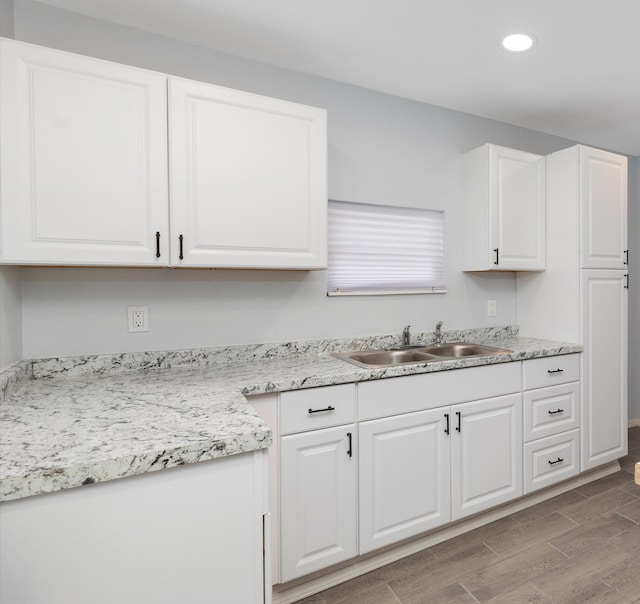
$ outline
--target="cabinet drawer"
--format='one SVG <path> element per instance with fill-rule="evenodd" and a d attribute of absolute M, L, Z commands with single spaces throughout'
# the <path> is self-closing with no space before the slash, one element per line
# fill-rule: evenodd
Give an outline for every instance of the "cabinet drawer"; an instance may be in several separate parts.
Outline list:
<path fill-rule="evenodd" d="M 360 421 L 425 410 L 464 402 L 521 392 L 521 369 L 519 361 L 486 366 L 475 367 L 358 383 L 359 417 Z"/>
<path fill-rule="evenodd" d="M 304 390 L 284 392 L 280 395 L 281 431 L 282 435 L 336 426 L 356 422 L 355 384 L 346 384 L 342 385 L 322 387 Z"/>
<path fill-rule="evenodd" d="M 526 390 L 538 388 L 580 380 L 580 354 L 575 354 L 554 356 L 527 360 L 523 362 L 523 388 Z"/>
<path fill-rule="evenodd" d="M 578 381 L 572 383 L 524 392 L 524 438 L 525 442 L 571 430 L 580 427 L 579 406 L 580 386 Z"/>
<path fill-rule="evenodd" d="M 579 430 L 574 430 L 525 444 L 524 451 L 524 493 L 526 494 L 551 485 L 579 474 L 579 455 L 578 451 L 579 439 Z"/>

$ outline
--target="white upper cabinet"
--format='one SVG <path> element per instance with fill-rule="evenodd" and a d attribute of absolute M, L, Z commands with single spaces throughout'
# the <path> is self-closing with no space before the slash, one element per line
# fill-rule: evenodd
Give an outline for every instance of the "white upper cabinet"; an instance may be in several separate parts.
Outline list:
<path fill-rule="evenodd" d="M 168 263 L 166 78 L 161 74 L 4 39 L 0 43 L 0 113 L 1 177 L 0 200 L 2 261 L 7 263 L 40 264 L 156 265 Z"/>
<path fill-rule="evenodd" d="M 172 264 L 178 266 L 317 268 L 326 267 L 327 178 L 326 173 L 326 114 L 324 110 L 193 81 L 170 78 L 170 151 L 172 246 Z"/>
<path fill-rule="evenodd" d="M 470 271 L 540 271 L 545 269 L 545 160 L 543 156 L 490 144 L 486 144 L 465 154 L 463 158 L 463 165 L 464 247 L 464 269 Z"/>
<path fill-rule="evenodd" d="M 0 208 L 2 221 L 0 262 L 13 264 L 102 265 L 300 269 L 325 268 L 327 261 L 327 151 L 325 110 L 274 99 L 9 40 L 2 40 L 1 85 L 1 122 L 2 178 Z"/>
<path fill-rule="evenodd" d="M 599 269 L 624 269 L 628 262 L 627 229 L 627 162 L 626 157 L 580 145 L 573 148 L 573 152 L 578 154 L 581 222 L 581 250 L 580 267 Z"/>

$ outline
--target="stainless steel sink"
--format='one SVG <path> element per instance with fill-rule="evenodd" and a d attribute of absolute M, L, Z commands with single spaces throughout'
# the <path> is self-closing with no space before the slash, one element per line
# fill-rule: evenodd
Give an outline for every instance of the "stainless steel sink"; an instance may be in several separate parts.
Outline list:
<path fill-rule="evenodd" d="M 440 357 L 456 358 L 481 356 L 510 353 L 512 351 L 489 346 L 465 342 L 455 342 L 451 343 L 446 343 L 439 345 L 433 345 L 419 349 L 433 355 Z"/>
<path fill-rule="evenodd" d="M 427 363 L 446 360 L 484 356 L 510 353 L 512 351 L 494 347 L 466 342 L 455 342 L 438 345 L 433 345 L 416 348 L 399 348 L 339 353 L 333 353 L 333 356 L 364 368 L 381 368 L 407 364 Z"/>
<path fill-rule="evenodd" d="M 334 353 L 334 356 L 359 366 L 368 368 L 383 367 L 413 363 L 422 363 L 437 360 L 437 357 L 420 351 L 415 349 L 407 349 L 403 350 L 376 350 L 345 353 Z"/>

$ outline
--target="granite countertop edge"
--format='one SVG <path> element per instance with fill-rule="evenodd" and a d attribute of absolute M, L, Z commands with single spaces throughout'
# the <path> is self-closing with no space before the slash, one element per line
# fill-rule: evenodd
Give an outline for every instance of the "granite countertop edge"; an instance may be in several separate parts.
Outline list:
<path fill-rule="evenodd" d="M 7 501 L 219 458 L 269 447 L 272 442 L 272 430 L 257 414 L 247 400 L 249 396 L 493 364 L 582 352 L 580 345 L 521 337 L 511 331 L 477 338 L 473 341 L 511 349 L 511 353 L 461 360 L 452 360 L 375 369 L 360 368 L 332 356 L 331 346 L 301 354 L 277 354 L 256 359 L 237 359 L 230 362 L 194 365 L 191 361 L 171 368 L 148 368 L 131 371 L 83 372 L 63 369 L 67 365 L 77 366 L 66 359 L 60 364 L 62 370 L 33 380 L 33 363 L 24 361 L 0 373 L 0 428 L 2 435 L 0 446 L 0 501 Z M 371 345 L 371 341 L 360 344 L 365 348 Z M 354 345 L 351 339 L 343 345 Z M 77 362 L 86 365 L 86 358 Z"/>

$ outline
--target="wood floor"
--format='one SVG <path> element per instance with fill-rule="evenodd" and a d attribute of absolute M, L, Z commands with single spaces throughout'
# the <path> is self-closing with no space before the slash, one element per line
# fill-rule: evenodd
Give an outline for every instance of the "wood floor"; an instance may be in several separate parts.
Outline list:
<path fill-rule="evenodd" d="M 629 429 L 629 456 L 623 460 L 621 471 L 498 521 L 300 601 L 309 604 L 474 604 L 487 602 L 504 604 L 589 603 L 623 604 L 640 603 L 640 487 L 634 483 L 634 463 L 640 460 L 640 426 Z"/>

